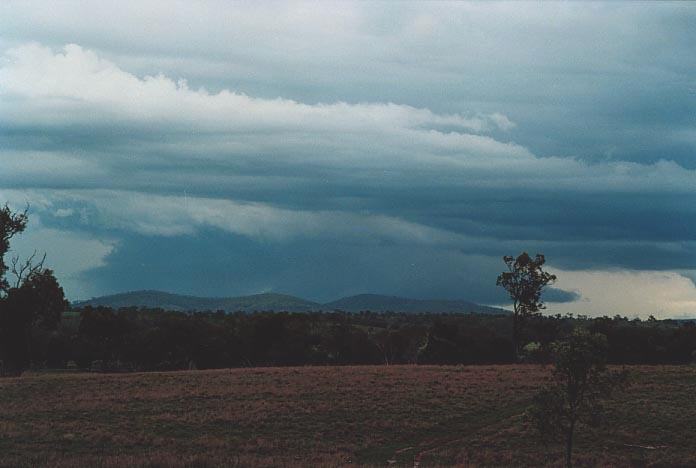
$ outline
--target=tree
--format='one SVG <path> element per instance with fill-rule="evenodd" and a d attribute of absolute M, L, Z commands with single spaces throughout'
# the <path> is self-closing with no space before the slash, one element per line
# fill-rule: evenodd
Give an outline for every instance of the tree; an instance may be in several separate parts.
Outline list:
<path fill-rule="evenodd" d="M 68 310 L 69 304 L 65 297 L 63 288 L 60 285 L 54 275 L 53 271 L 49 269 L 45 269 L 33 273 L 25 279 L 19 289 L 24 290 L 30 299 L 31 322 L 32 326 L 45 330 L 54 330 L 60 322 L 63 313 Z"/>
<path fill-rule="evenodd" d="M 23 282 L 33 275 L 42 272 L 44 263 L 46 258 L 45 252 L 40 262 L 34 262 L 37 254 L 35 250 L 34 252 L 25 262 L 20 262 L 20 256 L 12 256 L 10 271 L 15 276 L 14 283 L 9 286 L 11 287 L 18 288 L 23 284 Z"/>
<path fill-rule="evenodd" d="M 574 435 L 578 423 L 584 423 L 591 426 L 597 426 L 601 420 L 603 402 L 612 396 L 613 389 L 626 383 L 626 373 L 609 373 L 606 368 L 607 344 L 606 336 L 598 333 L 592 334 L 582 328 L 576 328 L 567 339 L 553 343 L 552 348 L 555 366 L 551 384 L 539 392 L 534 398 L 532 408 L 529 413 L 530 418 L 543 437 L 560 438 L 565 442 L 565 461 L 567 467 L 571 467 Z"/>
<path fill-rule="evenodd" d="M 0 348 L 7 372 L 18 374 L 31 362 L 32 355 L 31 350 L 33 331 L 52 331 L 56 329 L 69 304 L 65 298 L 64 293 L 50 269 L 45 269 L 27 277 L 19 288 L 10 288 L 5 298 L 0 301 Z"/>
<path fill-rule="evenodd" d="M 541 310 L 546 308 L 541 299 L 543 288 L 556 280 L 556 276 L 541 269 L 545 262 L 545 256 L 538 253 L 535 258 L 531 258 L 525 251 L 516 258 L 516 259 L 511 256 L 502 257 L 508 269 L 497 277 L 496 285 L 501 286 L 507 291 L 513 302 L 513 343 L 515 359 L 519 358 L 520 345 L 519 343 L 521 331 L 526 319 L 535 315 L 539 315 Z"/>
<path fill-rule="evenodd" d="M 9 286 L 5 276 L 8 268 L 4 261 L 5 254 L 9 251 L 10 241 L 16 234 L 23 232 L 27 224 L 28 218 L 26 209 L 22 212 L 13 212 L 6 203 L 4 207 L 0 208 L 0 296 L 6 294 Z"/>
<path fill-rule="evenodd" d="M 8 267 L 3 259 L 9 250 L 11 238 L 25 230 L 28 221 L 27 210 L 15 213 L 6 205 L 0 209 L 0 351 L 5 367 L 13 373 L 19 373 L 30 362 L 31 356 L 30 349 L 32 330 L 55 330 L 63 313 L 68 306 L 63 290 L 58 283 L 51 269 L 43 269 L 43 259 L 38 263 L 34 263 L 35 253 L 25 262 L 20 262 L 18 257 L 12 258 L 11 269 L 16 278 L 11 286 L 6 277 Z"/>

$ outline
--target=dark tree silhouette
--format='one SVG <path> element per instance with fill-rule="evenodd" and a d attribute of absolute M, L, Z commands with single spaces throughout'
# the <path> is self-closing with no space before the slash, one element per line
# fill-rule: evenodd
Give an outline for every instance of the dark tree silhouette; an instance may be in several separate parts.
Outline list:
<path fill-rule="evenodd" d="M 8 267 L 5 263 L 4 258 L 10 248 L 10 240 L 25 229 L 28 221 L 27 211 L 14 212 L 6 205 L 0 209 L 0 357 L 2 361 L 4 373 L 18 374 L 31 362 L 31 353 L 32 331 L 37 330 L 49 331 L 57 328 L 63 313 L 69 307 L 62 290 L 51 269 L 43 269 L 43 259 L 38 263 L 34 263 L 35 253 L 26 262 L 20 262 L 18 257 L 12 258 L 11 269 L 16 278 L 11 287 L 6 277 Z"/>
<path fill-rule="evenodd" d="M 28 276 L 23 282 L 19 289 L 24 290 L 31 301 L 29 312 L 31 316 L 31 322 L 32 326 L 45 330 L 55 330 L 61 319 L 63 313 L 68 310 L 69 304 L 65 297 L 63 289 L 58 282 L 54 275 L 53 271 L 49 269 L 44 269 Z"/>
<path fill-rule="evenodd" d="M 552 346 L 555 366 L 552 383 L 536 395 L 529 416 L 539 432 L 546 437 L 562 439 L 565 443 L 565 461 L 567 467 L 571 467 L 574 435 L 578 423 L 584 423 L 591 426 L 598 425 L 601 420 L 603 401 L 611 397 L 614 389 L 626 383 L 626 374 L 622 372 L 611 373 L 606 370 L 607 350 L 607 337 L 598 333 L 593 334 L 582 328 L 576 328 L 567 339 L 556 342 Z"/>
<path fill-rule="evenodd" d="M 4 207 L 0 208 L 0 295 L 6 294 L 9 287 L 8 281 L 5 276 L 8 268 L 4 260 L 5 254 L 8 252 L 11 238 L 25 229 L 28 221 L 27 210 L 20 212 L 13 212 L 6 203 Z"/>
<path fill-rule="evenodd" d="M 0 349 L 5 367 L 5 372 L 11 374 L 19 374 L 30 363 L 32 356 L 31 350 L 32 336 L 32 331 L 36 330 L 51 331 L 56 329 L 68 305 L 62 289 L 55 278 L 51 270 L 46 269 L 35 273 L 26 278 L 20 287 L 9 289 L 6 297 L 0 300 Z"/>
<path fill-rule="evenodd" d="M 515 357 L 519 358 L 520 342 L 520 334 L 526 320 L 535 315 L 539 315 L 541 310 L 545 308 L 544 304 L 541 299 L 543 288 L 556 280 L 556 276 L 544 271 L 542 267 L 546 261 L 543 254 L 537 254 L 535 258 L 530 257 L 525 251 L 516 258 L 509 256 L 502 257 L 508 269 L 498 276 L 496 284 L 503 287 L 508 293 L 513 302 L 513 342 Z"/>
<path fill-rule="evenodd" d="M 19 288 L 27 278 L 35 274 L 42 272 L 44 263 L 46 258 L 45 252 L 40 261 L 35 261 L 37 253 L 36 251 L 27 259 L 22 263 L 19 256 L 12 256 L 10 271 L 15 276 L 14 283 L 9 286 L 11 287 Z"/>

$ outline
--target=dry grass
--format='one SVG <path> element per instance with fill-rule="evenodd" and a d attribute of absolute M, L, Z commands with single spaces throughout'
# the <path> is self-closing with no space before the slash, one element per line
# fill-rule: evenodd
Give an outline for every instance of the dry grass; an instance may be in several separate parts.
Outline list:
<path fill-rule="evenodd" d="M 413 466 L 414 459 L 421 459 L 421 466 L 446 465 L 522 465 L 559 464 L 561 446 L 544 446 L 526 429 L 522 416 L 530 397 L 550 371 L 537 366 L 392 366 L 388 367 L 335 367 L 267 368 L 114 375 L 39 375 L 0 380 L 0 464 L 7 466 L 290 466 L 387 465 L 387 460 L 396 460 L 396 465 Z M 634 385 L 611 408 L 608 428 L 601 432 L 581 434 L 576 455 L 581 465 L 696 465 L 696 402 L 696 367 L 632 367 Z M 624 444 L 660 447 L 653 450 Z"/>

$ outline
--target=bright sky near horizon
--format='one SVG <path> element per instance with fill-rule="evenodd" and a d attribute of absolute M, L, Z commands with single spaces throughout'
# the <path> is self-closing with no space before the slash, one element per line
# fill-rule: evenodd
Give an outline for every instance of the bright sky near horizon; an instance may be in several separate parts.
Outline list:
<path fill-rule="evenodd" d="M 14 245 L 19 254 L 43 249 L 71 300 L 140 288 L 219 296 L 275 291 L 321 301 L 366 292 L 422 298 L 459 298 L 487 304 L 505 304 L 505 293 L 494 285 L 505 254 L 544 252 L 558 280 L 548 312 L 669 317 L 696 317 L 696 5 L 689 3 L 593 3 L 209 2 L 57 2 L 7 1 L 0 3 L 0 199 L 19 209 L 30 203 L 31 226 Z"/>

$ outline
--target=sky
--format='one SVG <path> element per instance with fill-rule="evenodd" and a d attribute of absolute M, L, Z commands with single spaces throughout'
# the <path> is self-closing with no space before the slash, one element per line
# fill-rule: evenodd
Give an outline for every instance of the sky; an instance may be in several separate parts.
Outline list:
<path fill-rule="evenodd" d="M 370 293 L 507 304 L 505 292 L 494 285 L 506 255 L 543 253 L 558 281 L 547 295 L 549 313 L 667 318 L 696 316 L 696 8 L 692 3 L 593 3 L 215 2 L 61 2 L 3 1 L 0 5 L 0 200 L 17 209 L 30 205 L 30 226 L 12 245 L 16 255 L 44 252 L 71 300 L 131 290 L 152 289 L 210 297 L 280 291 L 323 302 L 351 294 Z"/>

